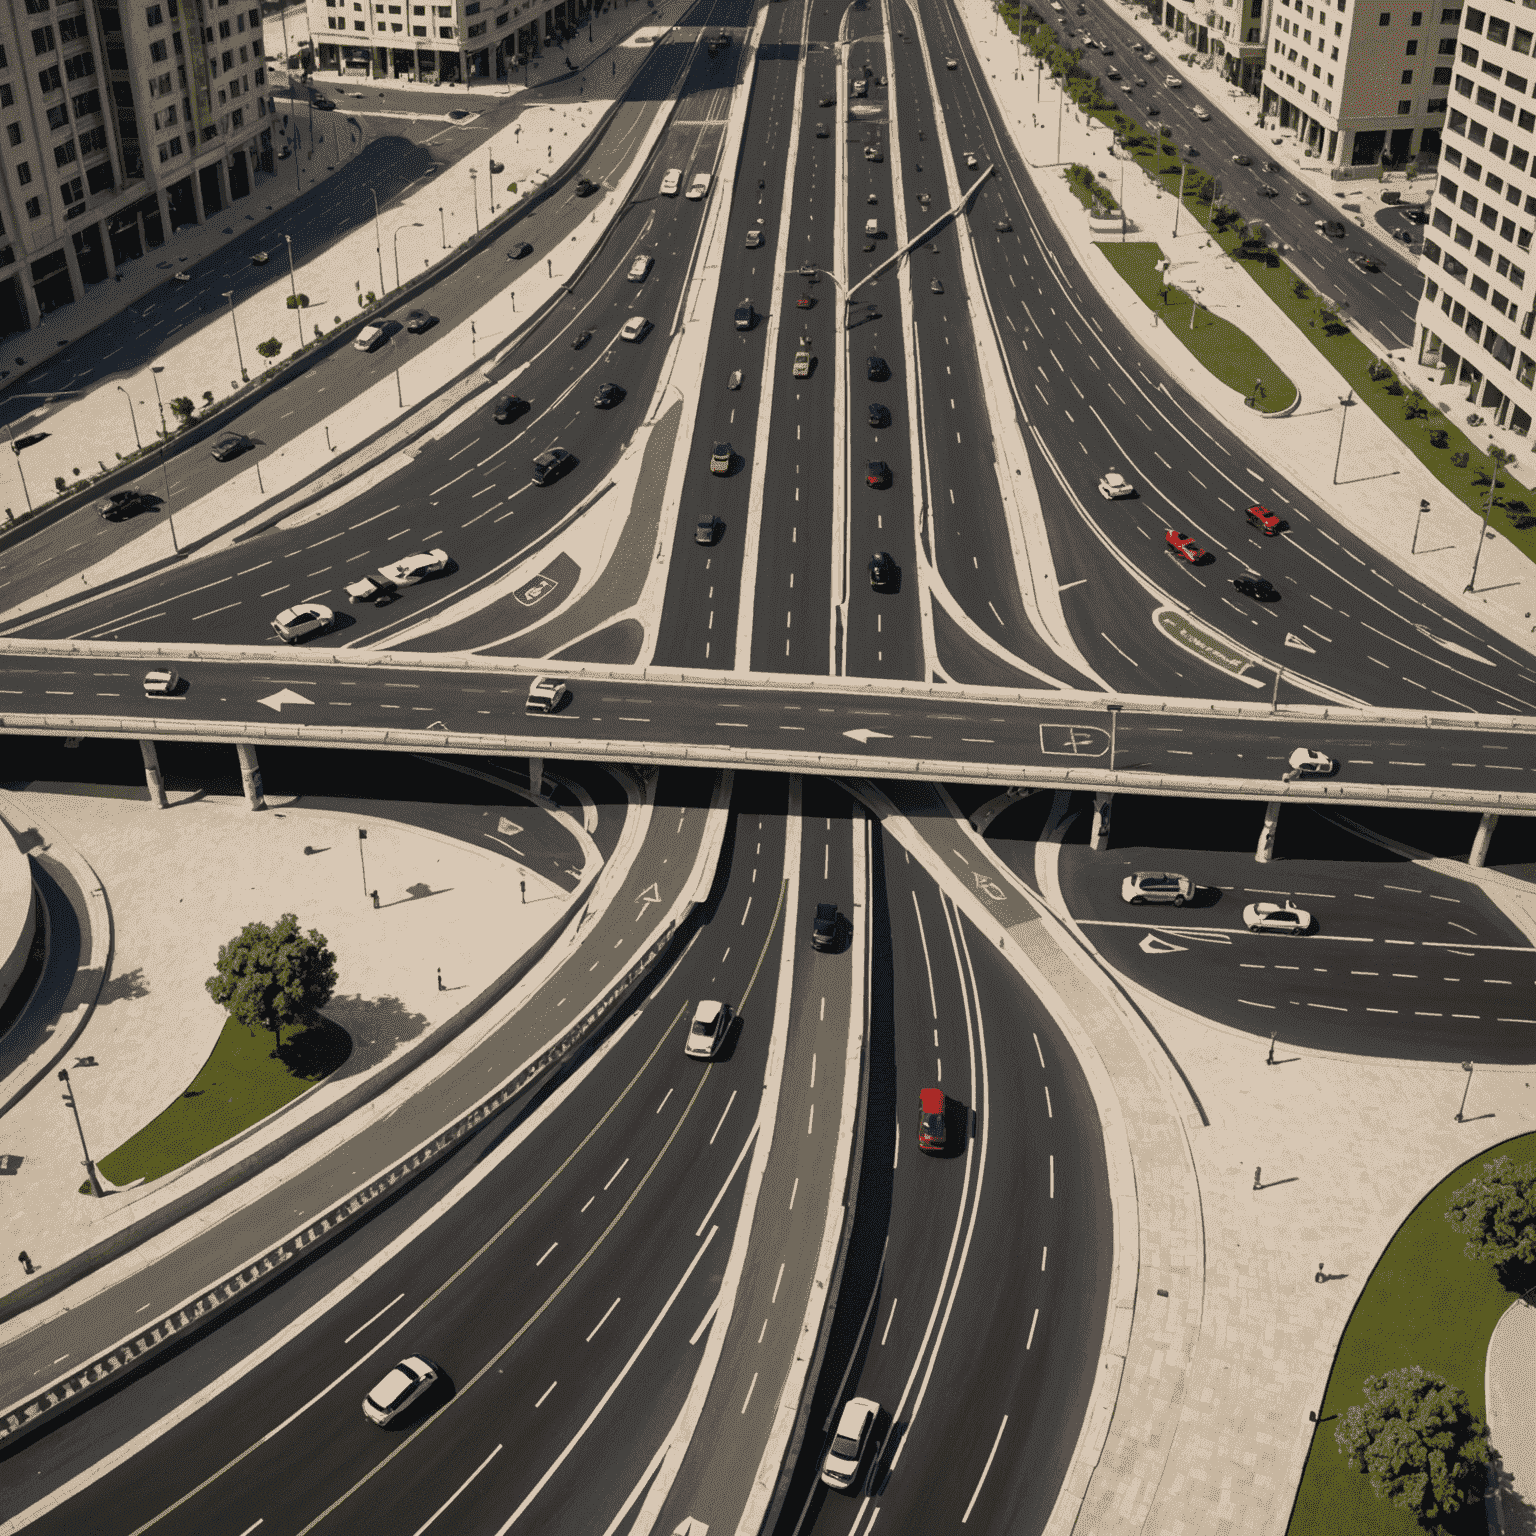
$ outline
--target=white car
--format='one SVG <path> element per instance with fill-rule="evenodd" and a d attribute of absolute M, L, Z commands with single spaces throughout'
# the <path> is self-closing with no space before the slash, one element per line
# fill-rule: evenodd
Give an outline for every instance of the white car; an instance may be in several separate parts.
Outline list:
<path fill-rule="evenodd" d="M 1311 913 L 1299 908 L 1288 900 L 1283 904 L 1268 902 L 1249 904 L 1243 909 L 1243 922 L 1248 931 L 1298 934 L 1305 934 L 1310 931 L 1313 921 Z"/>
<path fill-rule="evenodd" d="M 712 1058 L 720 1048 L 728 1030 L 732 1015 L 729 1005 L 721 1001 L 703 1000 L 697 1004 L 685 1044 L 685 1055 L 703 1059 Z"/>
<path fill-rule="evenodd" d="M 1193 110 L 1197 118 L 1202 121 L 1210 121 L 1211 115 L 1207 109 L 1202 106 L 1196 106 Z"/>
<path fill-rule="evenodd" d="M 710 189 L 713 177 L 707 173 L 698 173 L 694 177 L 685 195 L 688 200 L 701 200 L 706 196 Z"/>
<path fill-rule="evenodd" d="M 812 364 L 812 353 L 806 349 L 800 349 L 795 354 L 792 372 L 794 378 L 808 378 L 811 372 Z"/>
<path fill-rule="evenodd" d="M 833 1441 L 825 1456 L 821 1473 L 821 1481 L 830 1488 L 845 1489 L 851 1487 L 856 1480 L 880 1411 L 878 1403 L 871 1399 L 854 1397 L 846 1403 L 839 1418 Z"/>
<path fill-rule="evenodd" d="M 547 676 L 537 676 L 530 685 L 524 712 L 552 714 L 558 711 L 569 697 L 569 691 L 563 680 Z"/>
<path fill-rule="evenodd" d="M 680 189 L 682 170 L 677 168 L 671 168 L 666 171 L 660 189 L 662 196 L 676 197 Z"/>
<path fill-rule="evenodd" d="M 1106 499 L 1120 499 L 1135 496 L 1135 486 L 1116 471 L 1110 470 L 1098 482 L 1099 493 Z"/>
<path fill-rule="evenodd" d="M 625 323 L 620 332 L 620 338 L 625 341 L 632 342 L 639 342 L 651 328 L 651 323 L 642 316 L 631 316 Z"/>
<path fill-rule="evenodd" d="M 628 282 L 636 283 L 644 281 L 653 265 L 653 257 L 647 254 L 637 255 L 632 263 L 627 275 Z"/>
<path fill-rule="evenodd" d="M 747 249 L 759 249 L 763 244 L 763 235 L 761 230 L 753 229 L 747 232 L 745 243 Z"/>
<path fill-rule="evenodd" d="M 1180 89 L 1183 82 L 1179 77 L 1172 75 L 1165 76 L 1165 86 L 1170 89 Z"/>
<path fill-rule="evenodd" d="M 1122 886 L 1122 900 L 1128 904 L 1141 905 L 1149 903 L 1169 904 L 1180 908 L 1194 897 L 1195 884 L 1182 874 L 1163 872 L 1138 872 L 1123 879 Z"/>
<path fill-rule="evenodd" d="M 177 692 L 181 681 L 177 672 L 172 669 L 148 671 L 144 678 L 144 689 L 146 696 L 172 696 Z"/>
<path fill-rule="evenodd" d="M 389 601 L 395 596 L 396 584 L 391 580 L 378 576 L 369 574 L 362 577 L 346 586 L 345 590 L 349 603 L 370 602 L 381 605 Z"/>
<path fill-rule="evenodd" d="M 310 635 L 327 631 L 334 625 L 335 617 L 333 610 L 321 604 L 300 604 L 282 611 L 272 620 L 272 628 L 279 638 L 290 644 Z"/>
<path fill-rule="evenodd" d="M 1298 748 L 1289 755 L 1288 764 L 1292 773 L 1298 776 L 1327 776 L 1337 769 L 1337 762 L 1324 754 L 1313 749 L 1305 748 Z"/>
<path fill-rule="evenodd" d="M 373 351 L 387 339 L 387 334 L 382 325 L 376 324 L 369 324 L 360 331 L 353 344 L 355 350 L 368 353 Z"/>
<path fill-rule="evenodd" d="M 387 581 L 399 586 L 406 586 L 418 583 L 430 576 L 442 574 L 451 562 L 448 554 L 438 547 L 429 551 L 408 554 L 389 565 L 380 568 L 380 575 Z"/>
<path fill-rule="evenodd" d="M 438 1368 L 422 1357 L 410 1357 L 392 1368 L 365 1397 L 362 1404 L 365 1417 L 375 1425 L 388 1425 L 426 1392 L 439 1378 Z"/>

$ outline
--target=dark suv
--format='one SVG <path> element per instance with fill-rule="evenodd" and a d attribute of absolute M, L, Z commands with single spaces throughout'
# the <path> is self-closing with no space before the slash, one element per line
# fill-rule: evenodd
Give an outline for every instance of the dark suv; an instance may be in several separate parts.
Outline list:
<path fill-rule="evenodd" d="M 825 952 L 835 950 L 838 946 L 841 928 L 841 918 L 835 903 L 818 903 L 813 917 L 811 942 L 813 949 Z"/>
<path fill-rule="evenodd" d="M 142 493 L 135 489 L 127 489 L 112 493 L 96 502 L 94 507 L 102 518 L 114 521 L 141 511 L 146 504 Z"/>
<path fill-rule="evenodd" d="M 532 483 L 542 486 L 553 483 L 576 464 L 575 456 L 563 448 L 555 447 L 537 456 L 533 462 Z"/>
<path fill-rule="evenodd" d="M 1279 593 L 1266 578 L 1256 575 L 1242 575 L 1233 580 L 1232 585 L 1240 593 L 1261 602 L 1266 602 L 1278 598 Z"/>

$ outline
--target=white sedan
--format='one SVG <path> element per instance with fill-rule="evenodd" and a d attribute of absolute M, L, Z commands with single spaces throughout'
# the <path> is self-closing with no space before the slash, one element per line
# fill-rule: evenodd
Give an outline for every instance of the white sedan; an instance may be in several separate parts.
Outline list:
<path fill-rule="evenodd" d="M 367 353 L 373 351 L 387 340 L 387 333 L 381 325 L 369 324 L 360 331 L 353 344 L 355 350 Z"/>
<path fill-rule="evenodd" d="M 147 697 L 168 697 L 176 695 L 182 681 L 175 670 L 165 670 L 153 670 L 146 673 L 144 679 L 144 690 Z"/>
<path fill-rule="evenodd" d="M 1292 773 L 1299 776 L 1327 776 L 1337 769 L 1337 762 L 1324 754 L 1313 749 L 1298 748 L 1289 756 L 1288 763 Z"/>
<path fill-rule="evenodd" d="M 438 1368 L 421 1357 L 410 1357 L 392 1368 L 365 1397 L 362 1404 L 365 1417 L 375 1425 L 386 1426 L 421 1397 L 439 1378 Z"/>
<path fill-rule="evenodd" d="M 282 611 L 272 620 L 272 629 L 277 636 L 291 645 L 310 635 L 325 632 L 334 626 L 335 614 L 330 608 L 320 604 L 300 604 Z"/>
<path fill-rule="evenodd" d="M 1248 931 L 1295 934 L 1307 934 L 1314 924 L 1310 912 L 1296 907 L 1290 901 L 1281 904 L 1266 902 L 1248 904 L 1243 911 L 1243 922 Z"/>
<path fill-rule="evenodd" d="M 712 182 L 712 175 L 705 173 L 697 173 L 684 196 L 688 200 L 702 200 L 709 192 Z"/>
<path fill-rule="evenodd" d="M 1195 106 L 1194 113 L 1201 122 L 1210 121 L 1211 115 L 1207 109 L 1202 106 Z"/>
<path fill-rule="evenodd" d="M 629 268 L 627 276 L 628 281 L 635 283 L 644 281 L 653 265 L 653 257 L 648 254 L 637 255 Z"/>
<path fill-rule="evenodd" d="M 639 342 L 651 328 L 651 324 L 645 317 L 636 315 L 629 318 L 621 329 L 620 339 L 630 342 Z"/>
<path fill-rule="evenodd" d="M 1098 483 L 1099 493 L 1106 499 L 1121 499 L 1135 495 L 1135 486 L 1116 471 L 1112 470 L 1104 475 Z"/>
<path fill-rule="evenodd" d="M 398 586 L 408 586 L 444 572 L 450 563 L 449 555 L 441 549 L 433 549 L 429 551 L 405 555 L 399 560 L 380 569 L 380 574 L 386 581 Z"/>

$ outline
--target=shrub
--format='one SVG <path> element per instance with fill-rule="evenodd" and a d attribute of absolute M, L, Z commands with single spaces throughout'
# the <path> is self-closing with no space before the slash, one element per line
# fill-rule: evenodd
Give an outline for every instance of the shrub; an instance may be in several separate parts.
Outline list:
<path fill-rule="evenodd" d="M 307 307 L 310 301 L 306 294 L 300 293 L 296 295 L 290 295 L 285 301 L 286 307 L 293 309 Z"/>
<path fill-rule="evenodd" d="M 189 425 L 194 409 L 194 403 L 190 397 L 183 396 L 174 398 L 168 403 L 173 414 L 178 418 L 180 426 L 183 429 Z"/>
<path fill-rule="evenodd" d="M 282 349 L 282 342 L 274 336 L 265 341 L 258 344 L 257 351 L 260 356 L 268 359 L 272 359 L 278 356 Z"/>

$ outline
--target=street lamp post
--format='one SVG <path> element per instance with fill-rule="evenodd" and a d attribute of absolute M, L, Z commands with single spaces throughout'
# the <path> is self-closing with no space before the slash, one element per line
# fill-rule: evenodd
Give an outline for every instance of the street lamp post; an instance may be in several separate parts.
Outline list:
<path fill-rule="evenodd" d="M 58 1080 L 64 1084 L 63 1102 L 72 1110 L 84 1157 L 84 1162 L 94 1197 L 100 1199 L 104 1194 L 94 1163 L 90 1156 L 84 1135 L 77 1104 L 67 1070 L 61 1069 L 57 1073 Z"/>
<path fill-rule="evenodd" d="M 6 427 L 7 436 L 10 440 L 25 498 L 29 515 L 33 509 L 30 500 L 30 495 L 21 466 L 20 450 L 16 448 L 13 431 L 7 422 Z"/>
<path fill-rule="evenodd" d="M 301 351 L 304 344 L 304 337 L 297 289 L 291 237 L 284 234 L 290 268 L 290 284 L 299 342 Z"/>
<path fill-rule="evenodd" d="M 174 516 L 170 509 L 171 496 L 165 457 L 165 446 L 166 432 L 163 403 L 158 381 L 159 374 L 164 371 L 162 365 L 151 365 L 151 372 L 157 398 L 161 427 L 159 446 L 159 453 L 165 491 L 165 504 L 167 508 L 168 522 L 174 553 L 180 554 L 174 528 Z"/>
<path fill-rule="evenodd" d="M 1110 771 L 1114 771 L 1116 749 L 1117 745 L 1117 726 L 1118 716 L 1123 706 L 1119 703 L 1108 703 L 1106 708 L 1110 718 L 1110 741 L 1109 745 Z"/>
<path fill-rule="evenodd" d="M 419 222 L 413 222 L 409 224 L 398 226 L 393 233 L 392 239 L 396 284 L 397 290 L 400 285 L 398 250 L 398 235 L 405 228 L 420 228 L 424 226 Z"/>
<path fill-rule="evenodd" d="M 1341 462 L 1345 426 L 1347 422 L 1347 411 L 1354 404 L 1352 387 L 1345 397 L 1340 397 L 1339 401 L 1341 408 L 1341 423 L 1333 482 L 1335 486 L 1338 482 L 1338 475 Z"/>
<path fill-rule="evenodd" d="M 246 373 L 243 363 L 243 355 L 240 342 L 233 298 L 234 290 L 224 291 L 223 295 L 229 301 L 230 313 L 237 351 L 237 361 L 239 365 L 241 380 L 245 381 Z"/>
<path fill-rule="evenodd" d="M 479 231 L 478 220 L 477 168 L 469 167 L 469 174 L 471 181 L 475 226 L 477 236 Z"/>
<path fill-rule="evenodd" d="M 135 435 L 137 451 L 142 451 L 142 443 L 137 425 L 131 397 L 121 384 L 115 386 L 119 392 L 124 394 L 124 397 L 130 411 L 130 417 Z"/>
<path fill-rule="evenodd" d="M 1172 235 L 1173 239 L 1177 238 L 1180 214 L 1182 210 L 1185 187 L 1185 181 L 1187 170 L 1187 162 L 1181 159 L 1179 189 L 1176 203 L 1175 218 Z"/>
<path fill-rule="evenodd" d="M 1462 1070 L 1467 1074 L 1464 1085 L 1464 1091 L 1462 1100 L 1455 1118 L 1457 1124 L 1464 1123 L 1465 1117 L 1464 1112 L 1474 1069 L 1474 1063 L 1470 1061 L 1461 1062 Z"/>
<path fill-rule="evenodd" d="M 1411 547 L 1411 554 L 1416 554 L 1417 537 L 1420 530 L 1420 526 L 1423 515 L 1429 510 L 1429 502 L 1425 499 L 1421 499 L 1415 523 L 1415 527 Z"/>
<path fill-rule="evenodd" d="M 449 248 L 446 240 L 446 231 L 444 213 L 444 209 L 441 205 L 439 208 L 440 220 L 440 229 L 442 244 L 442 249 L 446 251 Z"/>
<path fill-rule="evenodd" d="M 375 216 L 376 242 L 376 250 L 381 298 L 385 287 L 384 270 L 382 264 L 382 241 L 379 208 L 376 190 L 371 185 L 368 189 L 373 197 Z"/>
<path fill-rule="evenodd" d="M 1473 592 L 1480 562 L 1481 550 L 1488 537 L 1488 526 L 1497 485 L 1500 465 L 1491 437 L 1489 453 L 1491 464 L 1489 492 L 1486 499 L 1481 528 L 1478 536 L 1471 575 L 1464 590 L 1467 594 Z"/>

